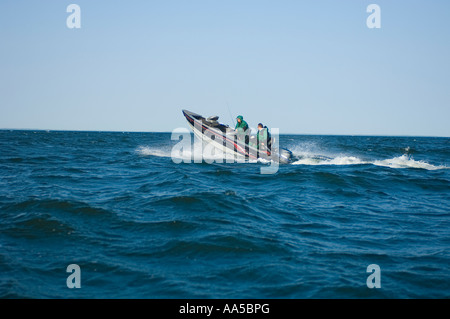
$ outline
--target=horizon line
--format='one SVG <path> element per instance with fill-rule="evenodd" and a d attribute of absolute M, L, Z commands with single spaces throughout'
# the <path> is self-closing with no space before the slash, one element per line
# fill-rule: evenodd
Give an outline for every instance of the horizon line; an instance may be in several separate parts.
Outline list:
<path fill-rule="evenodd" d="M 42 129 L 20 128 L 0 128 L 0 131 L 27 131 L 62 132 L 94 132 L 101 133 L 99 132 L 108 133 L 165 133 L 170 134 L 173 132 L 167 131 L 138 131 L 116 130 L 85 130 L 63 129 Z M 372 137 L 421 137 L 450 138 L 450 136 L 426 135 L 394 135 L 368 134 L 343 134 L 321 133 L 283 133 L 279 135 L 293 135 L 316 136 L 349 136 Z"/>

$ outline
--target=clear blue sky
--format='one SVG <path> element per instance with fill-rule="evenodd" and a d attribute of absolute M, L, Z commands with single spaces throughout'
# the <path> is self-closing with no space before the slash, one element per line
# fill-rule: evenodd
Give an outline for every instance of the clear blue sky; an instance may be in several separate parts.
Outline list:
<path fill-rule="evenodd" d="M 225 123 L 231 122 L 227 104 L 234 116 L 242 114 L 253 128 L 259 122 L 279 128 L 281 133 L 318 134 L 415 135 L 450 136 L 450 1 L 308 0 L 277 1 L 254 0 L 76 1 L 35 1 L 1 0 L 0 5 L 0 128 L 136 131 L 169 131 L 186 125 L 180 109 L 185 108 L 204 115 L 218 114 Z M 81 29 L 70 29 L 66 27 L 67 7 L 71 2 L 81 6 Z M 375 3 L 381 7 L 381 29 L 370 29 L 366 27 L 367 5 Z"/>

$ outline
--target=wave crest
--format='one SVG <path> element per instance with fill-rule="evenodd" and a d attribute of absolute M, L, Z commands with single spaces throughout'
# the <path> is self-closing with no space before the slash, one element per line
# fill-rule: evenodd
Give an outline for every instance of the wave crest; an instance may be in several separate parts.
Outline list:
<path fill-rule="evenodd" d="M 369 162 L 364 161 L 358 158 L 359 157 L 349 156 L 337 156 L 339 157 L 331 158 L 326 158 L 326 159 L 314 157 L 306 157 L 296 161 L 291 164 L 295 165 L 354 165 L 369 164 Z"/>
<path fill-rule="evenodd" d="M 442 165 L 438 166 L 433 165 L 422 161 L 417 161 L 405 154 L 401 156 L 390 159 L 373 161 L 373 165 L 380 166 L 395 168 L 417 168 L 429 170 L 447 169 L 448 167 Z"/>

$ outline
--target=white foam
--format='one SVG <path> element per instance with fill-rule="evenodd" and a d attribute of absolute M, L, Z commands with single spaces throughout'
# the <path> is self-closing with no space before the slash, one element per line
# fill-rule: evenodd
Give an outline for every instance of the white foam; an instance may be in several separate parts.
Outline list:
<path fill-rule="evenodd" d="M 419 168 L 429 170 L 447 169 L 449 167 L 443 166 L 437 166 L 427 163 L 423 161 L 417 161 L 411 158 L 406 155 L 402 155 L 402 156 L 391 158 L 393 159 L 379 160 L 375 161 L 373 164 L 377 166 L 381 166 L 395 168 Z"/>
<path fill-rule="evenodd" d="M 161 148 L 155 148 L 144 146 L 139 146 L 136 151 L 139 155 L 146 156 L 168 157 L 171 157 L 171 155 L 170 151 L 165 150 Z"/>
<path fill-rule="evenodd" d="M 294 165 L 356 165 L 369 164 L 393 168 L 417 168 L 429 170 L 447 169 L 450 167 L 442 166 L 437 166 L 427 163 L 423 161 L 417 161 L 407 155 L 404 155 L 390 159 L 369 161 L 360 160 L 360 158 L 352 156 L 339 156 L 332 158 L 326 158 L 315 156 L 307 156 L 300 159 L 292 163 Z"/>
<path fill-rule="evenodd" d="M 323 153 L 321 149 L 318 147 L 316 143 L 310 142 L 303 142 L 303 143 L 295 145 L 291 147 L 288 147 L 292 152 L 295 157 L 313 157 Z"/>
<path fill-rule="evenodd" d="M 296 165 L 356 165 L 371 164 L 377 166 L 388 167 L 397 169 L 400 168 L 416 168 L 430 170 L 449 169 L 449 167 L 442 165 L 433 165 L 423 161 L 417 161 L 407 154 L 389 159 L 369 161 L 353 156 L 338 155 L 338 156 L 329 155 L 325 156 L 314 152 L 315 145 L 308 144 L 297 148 L 294 153 L 294 157 L 300 158 L 291 164 Z M 227 163 L 227 154 L 222 153 L 220 150 L 215 149 L 213 154 L 205 152 L 205 148 L 194 146 L 192 150 L 185 150 L 180 154 L 179 158 L 183 160 L 193 161 L 200 158 L 208 162 L 216 162 Z M 171 149 L 160 147 L 139 146 L 135 151 L 142 156 L 172 157 Z M 271 161 L 262 159 L 249 162 L 267 164 Z"/>
<path fill-rule="evenodd" d="M 178 159 L 188 162 L 205 161 L 209 163 L 215 162 L 220 163 L 224 163 L 228 160 L 232 161 L 235 158 L 215 148 L 206 148 L 204 144 L 202 148 L 202 146 L 197 144 L 193 144 L 191 149 L 183 149 L 177 155 L 177 152 L 172 153 L 172 150 L 167 148 L 157 147 L 141 146 L 136 149 L 137 153 L 142 156 L 148 156 L 165 157 L 169 158 Z M 242 158 L 242 162 L 246 159 Z M 254 160 L 254 164 L 258 161 Z"/>
<path fill-rule="evenodd" d="M 294 162 L 293 165 L 354 165 L 367 164 L 370 162 L 366 162 L 356 157 L 352 156 L 337 156 L 339 157 L 325 159 L 314 157 L 306 157 Z"/>

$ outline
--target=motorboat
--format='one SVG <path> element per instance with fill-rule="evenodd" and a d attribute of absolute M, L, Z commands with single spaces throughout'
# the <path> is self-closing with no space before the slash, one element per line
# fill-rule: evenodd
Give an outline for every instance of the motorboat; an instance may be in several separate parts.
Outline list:
<path fill-rule="evenodd" d="M 213 146 L 217 149 L 231 155 L 236 158 L 247 160 L 257 160 L 259 159 L 275 161 L 281 163 L 290 163 L 292 160 L 292 152 L 285 148 L 279 148 L 278 143 L 277 136 L 272 136 L 270 140 L 265 143 L 258 143 L 255 136 L 250 135 L 250 128 L 244 133 L 240 133 L 231 127 L 218 121 L 219 117 L 215 116 L 203 117 L 203 116 L 187 110 L 181 110 L 187 121 L 195 136 L 201 140 Z"/>

